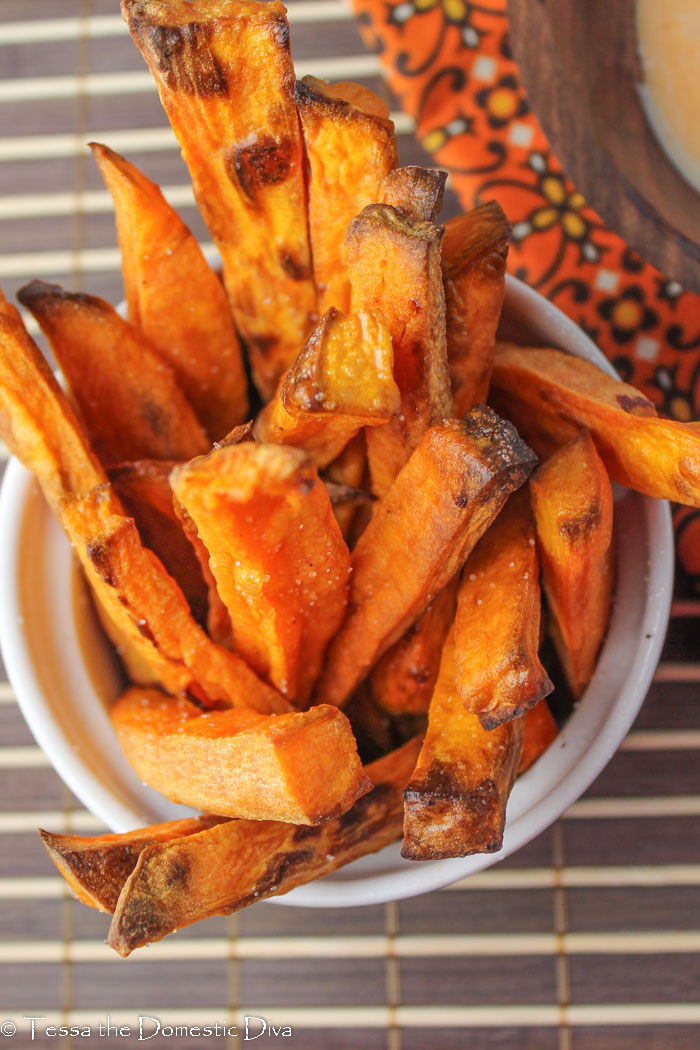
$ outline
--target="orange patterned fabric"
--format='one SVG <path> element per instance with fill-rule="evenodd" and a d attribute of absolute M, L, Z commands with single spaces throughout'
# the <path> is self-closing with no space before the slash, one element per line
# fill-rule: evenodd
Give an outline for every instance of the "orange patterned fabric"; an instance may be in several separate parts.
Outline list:
<path fill-rule="evenodd" d="M 550 298 L 594 339 L 625 379 L 640 387 L 663 413 L 687 422 L 700 416 L 700 298 L 667 279 L 637 255 L 603 223 L 563 173 L 529 107 L 508 42 L 506 0 L 352 0 L 367 44 L 380 53 L 391 87 L 405 111 L 416 119 L 418 138 L 437 164 L 451 172 L 452 184 L 466 209 L 493 198 L 501 204 L 513 224 L 513 238 L 508 269 Z M 679 556 L 700 591 L 700 511 L 682 508 L 676 515 Z"/>

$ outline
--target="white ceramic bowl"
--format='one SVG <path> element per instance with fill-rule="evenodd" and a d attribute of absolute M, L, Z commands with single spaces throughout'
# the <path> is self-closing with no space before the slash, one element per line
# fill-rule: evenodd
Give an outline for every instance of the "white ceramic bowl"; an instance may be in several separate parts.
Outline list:
<path fill-rule="evenodd" d="M 111 649 L 102 634 L 68 543 L 30 475 L 14 460 L 8 465 L 0 498 L 0 640 L 7 671 L 27 723 L 58 773 L 83 804 L 115 832 L 179 817 L 189 812 L 142 784 L 124 759 L 106 713 L 122 682 Z M 628 731 L 645 696 L 659 658 L 669 614 L 673 579 L 673 538 L 668 504 L 620 489 L 616 491 L 617 585 L 611 623 L 595 674 L 584 697 L 547 753 L 517 782 L 510 798 L 503 848 L 499 853 L 459 859 L 416 863 L 403 860 L 396 844 L 277 899 L 280 904 L 319 907 L 365 905 L 403 898 L 436 889 L 497 862 L 539 834 L 585 791 L 609 760 Z M 562 348 L 614 374 L 609 364 L 584 333 L 555 307 L 519 281 L 508 278 L 503 327 L 508 336 Z"/>

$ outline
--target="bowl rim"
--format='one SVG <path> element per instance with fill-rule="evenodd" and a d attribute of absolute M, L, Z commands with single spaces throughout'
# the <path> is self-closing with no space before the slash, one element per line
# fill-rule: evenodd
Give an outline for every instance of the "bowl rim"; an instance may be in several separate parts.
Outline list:
<path fill-rule="evenodd" d="M 323 879 L 300 886 L 280 898 L 269 898 L 276 904 L 305 907 L 335 907 L 378 904 L 436 890 L 498 862 L 545 830 L 583 793 L 609 761 L 629 729 L 647 693 L 662 648 L 672 600 L 674 545 L 669 503 L 639 496 L 645 510 L 647 532 L 657 540 L 650 560 L 643 615 L 632 669 L 616 699 L 601 717 L 586 716 L 585 695 L 547 753 L 551 763 L 548 792 L 506 823 L 503 847 L 498 853 L 417 863 L 399 860 L 398 844 L 386 847 L 380 854 L 397 862 L 392 870 L 344 879 L 352 864 Z M 27 500 L 36 486 L 31 474 L 14 457 L 7 466 L 0 493 L 0 644 L 7 673 L 23 715 L 35 739 L 60 777 L 86 808 L 109 827 L 123 830 L 143 823 L 134 810 L 117 799 L 73 747 L 56 720 L 34 666 L 24 626 L 17 572 L 17 558 Z M 579 327 L 546 299 L 515 278 L 507 276 L 507 300 L 517 307 L 535 308 L 552 341 L 578 345 L 583 356 L 599 364 L 610 376 L 617 373 Z M 519 797 L 535 791 L 538 763 L 518 780 Z"/>

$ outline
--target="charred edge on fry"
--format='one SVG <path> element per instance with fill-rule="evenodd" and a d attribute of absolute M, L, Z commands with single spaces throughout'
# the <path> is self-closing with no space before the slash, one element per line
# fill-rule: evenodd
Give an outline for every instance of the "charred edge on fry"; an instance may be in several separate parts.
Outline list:
<path fill-rule="evenodd" d="M 132 21 L 132 31 L 148 52 L 165 84 L 169 90 L 202 97 L 225 97 L 228 91 L 227 76 L 209 47 L 213 34 L 214 24 L 192 22 L 177 26 L 152 26 L 137 19 Z"/>

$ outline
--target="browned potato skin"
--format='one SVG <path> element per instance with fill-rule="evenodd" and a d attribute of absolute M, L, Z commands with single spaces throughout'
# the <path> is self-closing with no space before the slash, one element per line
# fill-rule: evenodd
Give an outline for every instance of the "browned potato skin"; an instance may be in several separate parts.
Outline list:
<path fill-rule="evenodd" d="M 498 418 L 489 408 L 480 405 L 461 420 L 448 420 L 429 429 L 373 516 L 352 552 L 352 571 L 348 612 L 342 627 L 329 646 L 325 667 L 315 694 L 316 702 L 343 704 L 379 658 L 423 612 L 435 596 L 460 569 L 469 552 L 501 508 L 511 491 L 523 483 L 535 465 L 535 457 L 519 438 L 513 427 Z"/>
<path fill-rule="evenodd" d="M 684 423 L 657 417 L 654 405 L 635 387 L 619 382 L 584 360 L 554 349 L 526 348 L 499 342 L 495 351 L 491 401 L 514 422 L 542 458 L 575 438 L 581 428 L 588 428 L 611 479 L 650 496 L 668 499 L 691 506 L 700 506 L 700 423 Z"/>
<path fill-rule="evenodd" d="M 415 166 L 408 166 L 394 169 L 384 179 L 378 201 L 400 209 L 412 222 L 424 221 L 435 222 L 442 206 L 447 173 L 438 169 Z"/>
<path fill-rule="evenodd" d="M 350 556 L 339 530 L 328 495 L 309 456 L 299 450 L 281 445 L 242 443 L 232 447 L 215 449 L 210 455 L 174 470 L 171 480 L 175 496 L 189 514 L 211 556 L 211 567 L 222 599 L 232 618 L 234 647 L 257 671 L 298 704 L 304 704 L 320 671 L 326 646 L 342 622 L 347 601 Z"/>
<path fill-rule="evenodd" d="M 368 452 L 373 489 L 378 496 L 384 495 L 429 426 L 452 416 L 452 405 L 445 339 L 445 310 L 440 259 L 442 228 L 427 222 L 411 222 L 399 209 L 379 204 L 366 207 L 350 225 L 346 239 L 349 273 L 352 286 L 352 310 L 381 310 L 389 326 L 394 350 L 394 376 L 401 395 L 401 412 L 398 418 L 385 426 L 367 434 Z"/>
<path fill-rule="evenodd" d="M 267 4 L 246 0 L 122 0 L 122 12 L 135 41 L 154 75 L 162 102 L 178 140 L 191 175 L 197 202 L 222 256 L 225 283 L 239 333 L 246 342 L 256 383 L 265 400 L 273 395 L 279 377 L 293 361 L 310 328 L 316 312 L 316 296 L 311 269 L 301 131 L 294 99 L 294 78 L 285 8 L 276 0 Z"/>
<path fill-rule="evenodd" d="M 302 125 L 309 171 L 309 220 L 314 272 L 319 298 L 319 312 L 334 306 L 346 314 L 350 308 L 350 290 L 344 241 L 348 226 L 364 207 L 379 200 L 383 178 L 399 163 L 394 127 L 385 103 L 371 91 L 358 85 L 338 84 L 330 85 L 313 77 L 305 77 L 295 86 L 295 95 Z"/>
<path fill-rule="evenodd" d="M 247 384 L 240 347 L 227 297 L 218 277 L 208 264 L 194 236 L 165 199 L 159 187 L 125 159 L 101 144 L 90 144 L 104 182 L 113 199 L 129 318 L 172 369 L 177 381 L 211 441 L 218 440 L 248 417 Z"/>
<path fill-rule="evenodd" d="M 609 478 L 588 431 L 583 431 L 576 440 L 556 453 L 534 473 L 530 485 L 544 589 L 550 611 L 550 631 L 570 687 L 575 697 L 581 696 L 594 670 L 599 649 L 607 629 L 612 598 L 614 572 L 613 559 L 613 499 Z"/>
<path fill-rule="evenodd" d="M 108 834 L 94 837 L 54 834 L 40 829 L 39 833 L 49 855 L 77 898 L 89 907 L 108 913 L 114 913 L 122 887 L 133 870 L 143 849 L 153 844 L 166 842 L 210 828 L 227 818 L 212 816 L 201 816 L 163 823 L 123 834 Z"/>
<path fill-rule="evenodd" d="M 517 771 L 518 776 L 531 767 L 534 763 L 547 749 L 557 736 L 558 732 L 556 723 L 545 700 L 541 700 L 523 716 L 523 744 L 521 756 Z"/>
<path fill-rule="evenodd" d="M 484 729 L 489 730 L 524 713 L 552 691 L 553 686 L 539 659 L 541 597 L 534 525 L 527 486 L 513 495 L 467 559 L 459 590 L 455 623 L 456 687 L 466 709 L 478 717 Z"/>
<path fill-rule="evenodd" d="M 474 405 L 487 400 L 495 338 L 505 292 L 505 271 L 508 248 L 512 231 L 504 212 L 496 202 L 490 202 L 446 222 L 442 248 L 442 262 L 446 307 L 447 349 L 455 414 L 461 415 Z"/>
<path fill-rule="evenodd" d="M 523 722 L 518 718 L 489 731 L 484 729 L 475 715 L 466 712 L 455 686 L 455 631 L 451 631 L 444 646 L 438 679 L 430 706 L 427 732 L 417 764 L 404 793 L 405 805 L 402 856 L 412 860 L 438 859 L 493 852 L 501 849 L 507 802 L 514 781 L 522 747 Z"/>
<path fill-rule="evenodd" d="M 435 597 L 422 615 L 377 663 L 371 675 L 372 696 L 380 708 L 393 716 L 427 713 L 437 679 L 443 645 L 454 620 L 459 579 L 456 575 Z"/>
<path fill-rule="evenodd" d="M 68 292 L 59 286 L 34 280 L 19 291 L 18 298 L 33 314 L 45 333 L 77 403 L 91 440 L 102 462 L 107 466 L 139 459 L 188 459 L 207 450 L 209 442 L 170 368 L 138 331 L 119 316 L 111 305 L 95 296 Z"/>
<path fill-rule="evenodd" d="M 374 786 L 347 813 L 310 829 L 277 822 L 232 821 L 186 839 L 143 850 L 136 868 L 123 888 L 110 928 L 108 944 L 123 957 L 142 945 L 159 940 L 174 930 L 215 914 L 230 914 L 270 896 L 279 896 L 298 886 L 325 875 L 365 854 L 374 853 L 400 836 L 403 813 L 402 791 L 414 766 L 420 747 L 420 740 L 413 740 L 365 768 Z"/>
<path fill-rule="evenodd" d="M 109 477 L 119 498 L 129 514 L 133 517 L 144 545 L 154 552 L 183 591 L 195 619 L 202 625 L 207 623 L 209 594 L 202 567 L 175 509 L 168 476 L 176 464 L 172 461 L 141 460 L 131 463 L 126 463 L 110 469 Z"/>
<path fill-rule="evenodd" d="M 400 395 L 393 377 L 393 349 L 389 330 L 381 314 L 363 311 L 347 317 L 332 307 L 319 322 L 281 383 L 277 393 L 258 416 L 254 430 L 257 441 L 289 444 L 308 452 L 319 469 L 323 469 L 340 454 L 347 443 L 365 426 L 379 426 L 393 418 L 400 410 Z"/>
<path fill-rule="evenodd" d="M 290 712 L 271 717 L 241 708 L 205 712 L 183 697 L 174 698 L 154 689 L 131 688 L 115 703 L 110 716 L 124 753 L 140 778 L 169 799 L 224 816 L 314 824 L 345 812 L 371 785 L 362 770 L 350 724 L 344 714 L 333 707 L 317 707 L 305 712 Z"/>

